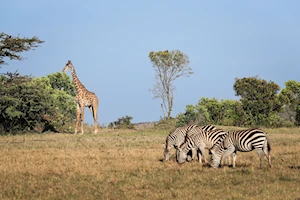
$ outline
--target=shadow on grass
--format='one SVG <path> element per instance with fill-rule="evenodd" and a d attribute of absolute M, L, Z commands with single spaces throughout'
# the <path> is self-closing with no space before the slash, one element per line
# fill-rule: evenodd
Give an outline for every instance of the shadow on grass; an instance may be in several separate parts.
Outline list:
<path fill-rule="evenodd" d="M 290 169 L 300 169 L 300 166 L 289 166 Z"/>

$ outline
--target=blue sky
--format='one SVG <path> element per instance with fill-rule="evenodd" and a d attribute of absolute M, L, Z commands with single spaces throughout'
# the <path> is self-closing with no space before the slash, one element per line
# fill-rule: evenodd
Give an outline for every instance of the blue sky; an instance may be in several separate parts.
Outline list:
<path fill-rule="evenodd" d="M 184 1 L 170 0 L 160 1 L 156 0 L 148 1 L 135 0 L 119 1 L 113 0 L 109 1 L 93 0 L 82 1 L 58 0 L 47 1 L 35 0 L 11 0 L 1 2 L 1 31 L 15 36 L 28 37 L 36 36 L 45 41 L 37 50 L 22 54 L 26 59 L 22 61 L 9 61 L 9 65 L 0 68 L 0 73 L 17 70 L 21 73 L 39 77 L 62 70 L 68 60 L 72 60 L 79 78 L 88 89 L 96 93 L 100 101 L 99 108 L 99 124 L 106 124 L 126 115 L 132 116 L 135 123 L 159 120 L 162 115 L 159 99 L 152 100 L 153 95 L 148 91 L 155 84 L 154 73 L 148 55 L 150 51 L 171 50 L 180 50 L 190 57 L 190 65 L 195 73 L 189 78 L 180 78 L 174 82 L 176 89 L 172 117 L 184 111 L 187 104 L 196 104 L 201 97 L 224 99 L 237 99 L 234 93 L 233 86 L 235 78 L 257 76 L 268 81 L 272 80 L 283 88 L 286 81 L 291 80 L 299 81 L 300 67 L 300 1 L 259 0 L 243 1 L 202 1 L 196 0 Z M 92 123 L 92 117 L 86 107 L 85 122 Z"/>

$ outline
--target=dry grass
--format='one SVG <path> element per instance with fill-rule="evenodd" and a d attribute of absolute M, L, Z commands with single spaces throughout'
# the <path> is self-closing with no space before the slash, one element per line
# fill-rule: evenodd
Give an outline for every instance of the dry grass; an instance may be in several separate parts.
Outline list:
<path fill-rule="evenodd" d="M 196 162 L 186 163 L 180 166 L 175 161 L 173 155 L 170 162 L 163 162 L 163 145 L 168 131 L 154 132 L 132 131 L 110 131 L 105 129 L 101 130 L 101 134 L 93 135 L 50 134 L 14 136 L 0 136 L 0 199 L 192 199 L 196 198 L 215 199 L 300 199 L 300 129 L 294 128 L 292 129 L 266 129 L 272 142 L 273 168 L 268 168 L 265 161 L 265 169 L 259 169 L 259 159 L 255 152 L 237 154 L 237 168 L 225 167 L 218 169 L 213 169 L 205 166 L 201 166 Z M 233 127 L 221 127 L 228 130 Z"/>

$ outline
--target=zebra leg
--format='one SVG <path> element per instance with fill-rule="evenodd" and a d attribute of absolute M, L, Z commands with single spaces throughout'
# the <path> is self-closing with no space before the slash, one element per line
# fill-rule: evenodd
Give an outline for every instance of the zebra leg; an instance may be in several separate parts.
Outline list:
<path fill-rule="evenodd" d="M 224 151 L 224 154 L 221 160 L 221 165 L 223 163 L 224 159 L 225 159 L 231 154 L 235 152 L 235 148 L 236 147 L 232 146 L 228 148 Z M 233 168 L 235 168 L 235 158 L 233 158 Z"/>
<path fill-rule="evenodd" d="M 260 159 L 260 168 L 264 167 L 263 166 L 263 162 L 264 156 L 262 154 L 262 149 L 258 148 L 256 150 L 258 155 Z"/>
<path fill-rule="evenodd" d="M 197 150 L 197 154 L 199 163 L 202 163 L 202 156 L 203 158 L 205 163 L 207 163 L 206 157 L 205 156 L 205 152 L 204 148 L 200 147 L 198 147 Z"/>
<path fill-rule="evenodd" d="M 269 145 L 268 140 L 266 140 L 264 144 L 263 151 L 268 160 L 269 167 L 273 167 L 271 166 L 271 162 L 270 147 L 270 143 Z"/>
<path fill-rule="evenodd" d="M 187 154 L 187 161 L 189 162 L 193 160 L 194 154 L 194 149 L 192 148 Z"/>
<path fill-rule="evenodd" d="M 235 168 L 236 156 L 236 152 L 235 150 L 232 154 L 233 159 L 233 163 L 232 161 L 233 168 Z M 227 157 L 230 158 L 230 156 Z"/>
<path fill-rule="evenodd" d="M 205 148 L 202 146 L 201 145 L 198 149 L 200 150 L 201 154 L 203 157 L 205 163 L 207 163 L 207 160 L 205 154 Z M 200 159 L 199 160 L 200 163 L 202 163 L 202 160 L 200 155 L 199 154 Z"/>
<path fill-rule="evenodd" d="M 231 163 L 231 157 L 229 156 L 227 157 L 228 165 L 232 164 Z"/>
<path fill-rule="evenodd" d="M 201 148 L 197 148 L 197 155 L 199 163 L 202 163 L 202 153 L 200 149 Z"/>
<path fill-rule="evenodd" d="M 230 165 L 231 163 L 231 157 L 229 155 L 226 160 L 227 160 L 227 164 Z M 225 164 L 225 159 L 224 162 Z"/>

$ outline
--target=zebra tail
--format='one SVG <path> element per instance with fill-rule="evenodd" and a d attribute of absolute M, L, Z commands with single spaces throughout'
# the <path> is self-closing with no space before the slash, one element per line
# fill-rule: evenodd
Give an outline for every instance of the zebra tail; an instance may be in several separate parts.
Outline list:
<path fill-rule="evenodd" d="M 271 150 L 270 140 L 269 140 L 268 136 L 266 136 L 267 140 L 267 147 L 269 153 Z"/>

